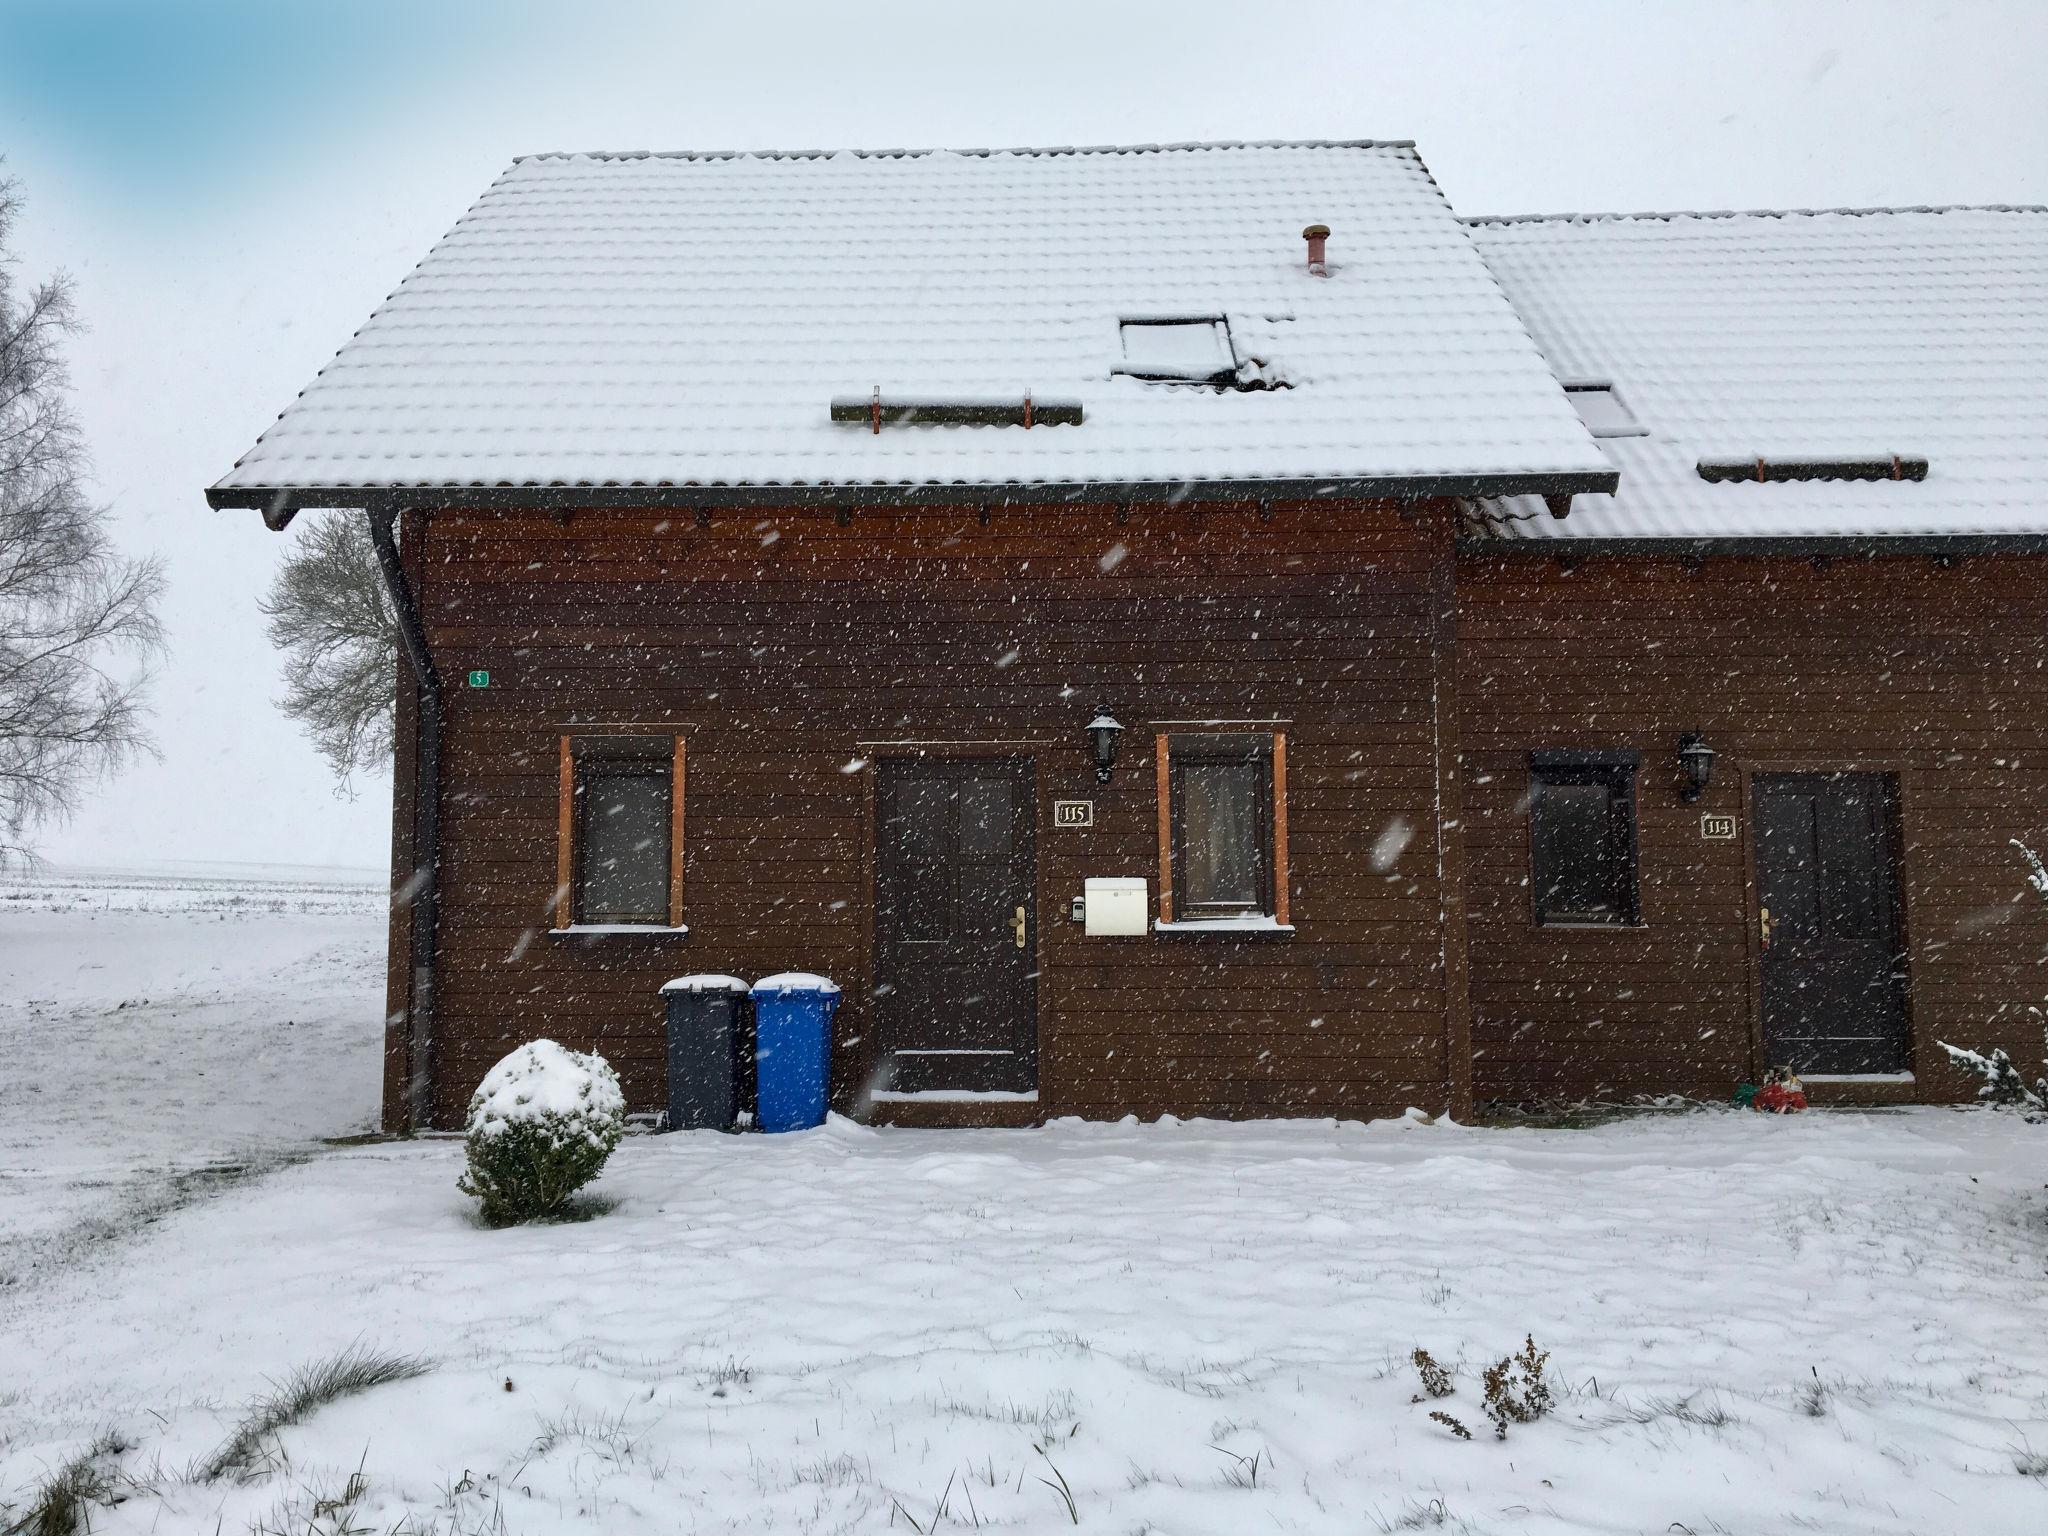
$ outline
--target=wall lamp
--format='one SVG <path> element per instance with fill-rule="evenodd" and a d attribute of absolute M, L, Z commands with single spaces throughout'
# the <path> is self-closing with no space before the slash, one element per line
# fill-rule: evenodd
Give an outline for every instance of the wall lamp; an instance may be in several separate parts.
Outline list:
<path fill-rule="evenodd" d="M 1683 777 L 1679 798 L 1686 803 L 1696 802 L 1701 798 L 1709 784 L 1716 752 L 1699 733 L 1684 733 L 1679 738 L 1677 757 Z"/>
<path fill-rule="evenodd" d="M 1110 781 L 1123 726 L 1106 710 L 1100 710 L 1085 728 L 1094 765 L 1097 782 L 1106 784 Z"/>

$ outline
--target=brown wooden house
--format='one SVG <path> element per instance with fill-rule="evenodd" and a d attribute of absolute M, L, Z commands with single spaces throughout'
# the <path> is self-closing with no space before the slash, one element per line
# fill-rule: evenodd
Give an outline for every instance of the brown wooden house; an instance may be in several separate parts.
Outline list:
<path fill-rule="evenodd" d="M 512 166 L 209 496 L 214 505 L 369 517 L 408 639 L 400 696 L 386 1121 L 453 1126 L 486 1068 L 535 1035 L 605 1052 L 642 1110 L 664 1100 L 661 982 L 683 972 L 823 971 L 841 982 L 832 1094 L 843 1111 L 896 1124 L 1025 1123 L 1050 1116 L 1368 1114 L 1496 1100 L 1725 1093 L 1782 1059 L 1834 1097 L 1951 1098 L 1968 1093 L 1935 1042 L 2037 1047 L 2046 922 L 2009 840 L 2047 838 L 2048 219 L 2037 209 L 1458 222 L 1409 145 L 1365 143 L 952 153 L 528 157 Z"/>

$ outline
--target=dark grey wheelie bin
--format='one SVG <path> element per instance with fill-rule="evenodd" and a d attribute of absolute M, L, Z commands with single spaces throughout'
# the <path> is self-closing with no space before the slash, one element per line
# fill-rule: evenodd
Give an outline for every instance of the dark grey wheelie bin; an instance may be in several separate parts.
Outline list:
<path fill-rule="evenodd" d="M 666 1005 L 668 1103 L 667 1129 L 735 1130 L 741 1101 L 742 1045 L 748 1035 L 749 986 L 744 980 L 720 973 L 677 977 L 660 988 Z"/>

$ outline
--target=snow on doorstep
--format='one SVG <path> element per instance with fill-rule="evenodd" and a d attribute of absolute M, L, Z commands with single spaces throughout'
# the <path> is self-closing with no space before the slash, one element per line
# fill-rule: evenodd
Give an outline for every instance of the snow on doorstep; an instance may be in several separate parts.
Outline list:
<path fill-rule="evenodd" d="M 1610 472 L 1411 145 L 1306 143 L 1059 151 L 525 157 L 509 167 L 216 488 L 241 489 L 496 484 L 1116 483 Z M 1270 392 L 1163 388 L 1120 374 L 1124 319 L 1220 316 L 1229 322 L 1240 360 L 1260 359 L 1294 387 Z M 830 423 L 829 399 L 880 388 L 884 397 L 1078 398 L 1085 424 L 1053 430 L 971 427 L 868 433 Z M 1331 225 L 1329 277 L 1310 276 L 1300 230 L 1313 219 Z"/>
<path fill-rule="evenodd" d="M 1711 538 L 2038 534 L 2048 532 L 2048 209 L 1963 208 L 1757 214 L 1565 217 L 1469 222 L 1470 234 L 1562 380 L 1611 383 L 1646 435 L 1602 438 L 1601 446 L 1621 473 L 1617 494 L 1577 497 L 1566 520 L 1554 520 L 1533 497 L 1494 504 L 1493 534 L 1510 539 Z M 1700 459 L 1868 459 L 1920 453 L 1930 462 L 1925 481 L 1706 483 L 1696 472 Z"/>
<path fill-rule="evenodd" d="M 1824 1083 L 1914 1083 L 1917 1076 L 1910 1070 L 1884 1073 L 1858 1073 L 1836 1074 L 1807 1072 L 1800 1074 L 1802 1081 Z"/>

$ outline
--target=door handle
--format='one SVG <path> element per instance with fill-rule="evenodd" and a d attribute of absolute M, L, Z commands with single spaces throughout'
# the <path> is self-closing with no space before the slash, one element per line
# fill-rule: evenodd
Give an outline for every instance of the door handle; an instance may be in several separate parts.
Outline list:
<path fill-rule="evenodd" d="M 1760 948 L 1767 951 L 1771 948 L 1773 930 L 1775 925 L 1769 907 L 1759 907 L 1759 924 Z"/>
<path fill-rule="evenodd" d="M 1015 947 L 1020 950 L 1026 947 L 1027 907 L 1021 904 L 1015 907 L 1012 925 Z"/>

